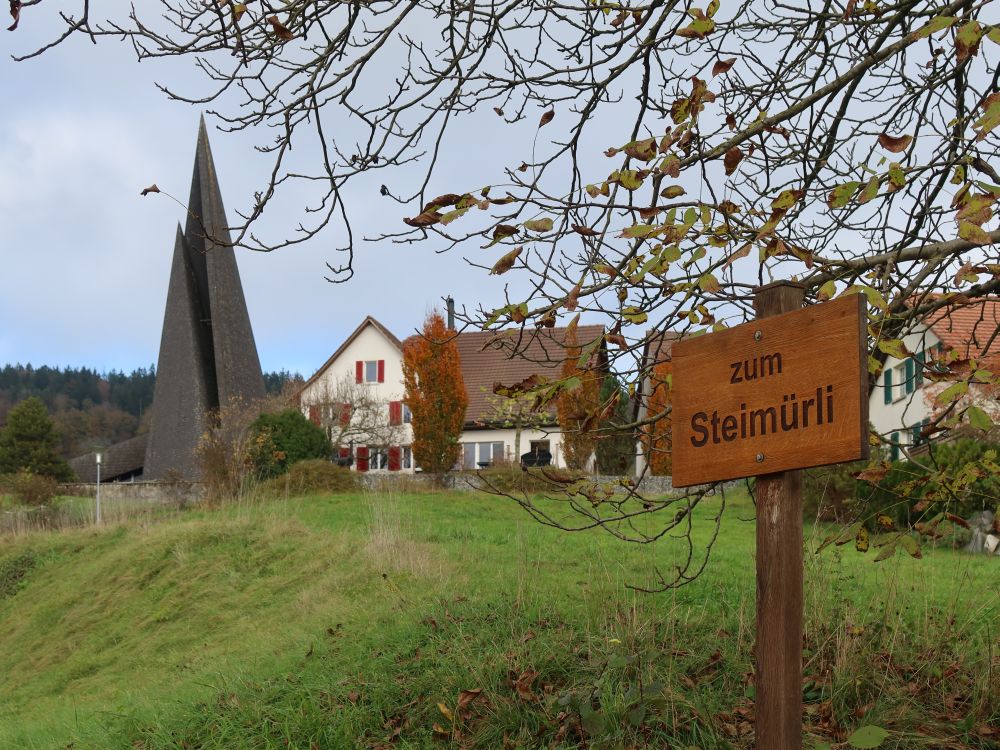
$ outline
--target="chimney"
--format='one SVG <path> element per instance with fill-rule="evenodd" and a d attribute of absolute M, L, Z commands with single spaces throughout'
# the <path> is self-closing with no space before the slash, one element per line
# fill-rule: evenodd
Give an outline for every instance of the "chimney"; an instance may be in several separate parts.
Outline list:
<path fill-rule="evenodd" d="M 447 315 L 447 327 L 452 330 L 456 330 L 455 319 L 455 301 L 450 295 L 446 297 Z"/>

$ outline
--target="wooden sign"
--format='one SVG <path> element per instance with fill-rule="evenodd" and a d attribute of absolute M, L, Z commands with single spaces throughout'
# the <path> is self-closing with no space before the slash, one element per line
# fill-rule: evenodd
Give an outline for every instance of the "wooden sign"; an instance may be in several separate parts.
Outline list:
<path fill-rule="evenodd" d="M 868 458 L 868 409 L 865 296 L 851 296 L 743 324 L 728 330 L 675 342 L 672 347 L 673 373 L 672 403 L 673 486 L 680 487 Z"/>

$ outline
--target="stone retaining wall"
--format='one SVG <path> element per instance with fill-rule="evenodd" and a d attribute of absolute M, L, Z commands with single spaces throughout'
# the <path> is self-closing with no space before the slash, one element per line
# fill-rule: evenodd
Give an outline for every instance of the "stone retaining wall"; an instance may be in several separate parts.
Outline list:
<path fill-rule="evenodd" d="M 101 483 L 101 497 L 110 501 L 123 500 L 140 501 L 153 503 L 160 502 L 176 504 L 200 501 L 204 495 L 203 483 L 187 481 L 163 482 L 145 482 Z M 59 494 L 67 496 L 92 497 L 96 495 L 96 484 L 74 483 L 73 484 L 59 484 Z"/>

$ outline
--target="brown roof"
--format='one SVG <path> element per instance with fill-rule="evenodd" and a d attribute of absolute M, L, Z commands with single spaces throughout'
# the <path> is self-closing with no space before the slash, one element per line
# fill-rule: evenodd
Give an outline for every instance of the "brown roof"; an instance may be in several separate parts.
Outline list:
<path fill-rule="evenodd" d="M 398 338 L 382 324 L 369 314 L 362 322 L 347 338 L 328 359 L 298 390 L 291 398 L 294 402 L 304 390 L 318 379 L 333 363 L 339 356 L 367 326 L 371 325 L 381 332 L 397 349 L 402 350 L 402 344 Z"/>
<path fill-rule="evenodd" d="M 497 332 L 467 332 L 458 334 L 456 339 L 468 400 L 466 424 L 488 422 L 491 411 L 490 398 L 495 384 L 513 385 L 535 374 L 555 380 L 561 377 L 560 372 L 565 356 L 565 342 L 566 328 L 514 329 Z M 577 342 L 582 348 L 604 337 L 604 325 L 579 325 L 577 329 Z"/>
<path fill-rule="evenodd" d="M 149 434 L 145 433 L 125 441 L 110 446 L 102 450 L 101 481 L 113 481 L 118 478 L 136 474 L 143 469 Z M 96 453 L 92 452 L 69 460 L 69 464 L 81 482 L 88 483 L 97 483 Z"/>
<path fill-rule="evenodd" d="M 958 307 L 948 308 L 934 315 L 929 322 L 932 331 L 939 338 L 946 348 L 956 350 L 966 357 L 977 357 L 993 363 L 1000 363 L 1000 297 L 986 297 Z"/>

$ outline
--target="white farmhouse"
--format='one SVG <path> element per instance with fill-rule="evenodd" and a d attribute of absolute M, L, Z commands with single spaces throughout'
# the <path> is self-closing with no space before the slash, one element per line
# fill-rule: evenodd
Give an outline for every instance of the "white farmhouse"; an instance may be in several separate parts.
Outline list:
<path fill-rule="evenodd" d="M 304 385 L 297 396 L 300 408 L 310 420 L 326 429 L 340 459 L 360 471 L 412 472 L 419 469 L 413 457 L 411 416 L 405 404 L 402 365 L 404 343 L 373 317 L 368 316 Z M 533 375 L 558 380 L 565 355 L 565 328 L 547 329 L 460 333 L 455 337 L 468 399 L 459 468 L 473 469 L 502 462 L 516 462 L 523 454 L 551 455 L 552 466 L 564 465 L 561 436 L 554 412 L 542 414 L 493 395 L 493 384 L 513 385 Z M 593 345 L 603 366 L 606 362 L 603 325 L 578 326 L 576 334 L 579 346 Z"/>
<path fill-rule="evenodd" d="M 890 460 L 901 458 L 904 451 L 923 442 L 921 430 L 931 419 L 934 412 L 934 396 L 942 390 L 924 376 L 925 369 L 933 366 L 933 361 L 954 350 L 963 358 L 982 358 L 995 360 L 1000 353 L 1000 298 L 987 298 L 940 313 L 935 313 L 902 340 L 911 357 L 904 360 L 891 356 L 886 360 L 883 371 L 870 395 L 869 406 L 869 419 L 875 430 L 890 443 Z"/>

